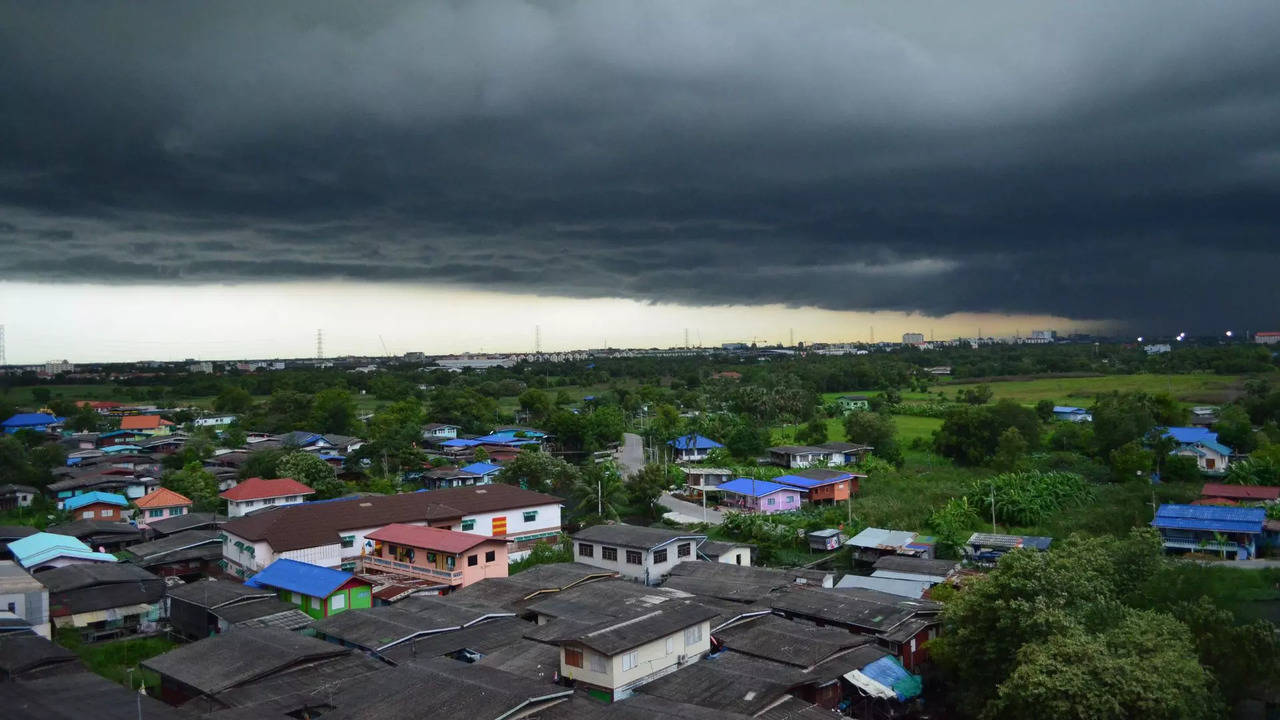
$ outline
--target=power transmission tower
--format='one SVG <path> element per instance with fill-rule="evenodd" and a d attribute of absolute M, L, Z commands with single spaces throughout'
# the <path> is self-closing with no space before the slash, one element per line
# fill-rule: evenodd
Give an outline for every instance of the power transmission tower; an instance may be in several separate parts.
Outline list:
<path fill-rule="evenodd" d="M 7 364 L 5 353 L 5 326 L 0 323 L 0 366 L 3 366 Z"/>
<path fill-rule="evenodd" d="M 316 336 L 316 357 L 318 361 L 324 358 L 323 348 L 323 340 L 322 329 L 317 329 Z"/>
<path fill-rule="evenodd" d="M 789 347 L 795 347 L 794 336 L 794 329 L 790 327 L 789 332 Z"/>
<path fill-rule="evenodd" d="M 535 325 L 535 354 L 541 354 L 541 336 L 540 325 Z"/>
<path fill-rule="evenodd" d="M 690 347 L 689 340 L 689 332 L 688 328 L 684 328 L 684 348 L 688 349 Z"/>

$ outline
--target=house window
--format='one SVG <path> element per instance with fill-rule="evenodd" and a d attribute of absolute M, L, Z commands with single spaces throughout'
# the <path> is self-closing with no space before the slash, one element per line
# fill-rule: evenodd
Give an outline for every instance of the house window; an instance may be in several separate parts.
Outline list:
<path fill-rule="evenodd" d="M 456 556 L 447 556 L 446 559 L 446 568 L 451 571 L 455 569 L 456 565 Z"/>
<path fill-rule="evenodd" d="M 94 516 L 94 512 L 91 510 L 82 512 L 82 519 L 92 519 Z"/>
<path fill-rule="evenodd" d="M 626 550 L 626 562 L 629 564 L 633 564 L 637 565 L 642 564 L 642 556 L 641 552 L 633 550 Z"/>
<path fill-rule="evenodd" d="M 496 551 L 490 550 L 491 551 L 486 551 L 485 556 L 485 562 L 488 563 L 496 561 Z"/>
<path fill-rule="evenodd" d="M 467 557 L 467 566 L 472 567 L 477 566 L 479 562 L 479 556 L 476 554 L 472 554 Z"/>
<path fill-rule="evenodd" d="M 691 554 L 691 543 L 683 543 L 677 546 L 677 556 L 682 558 L 685 557 L 689 557 Z"/>
<path fill-rule="evenodd" d="M 532 522 L 536 521 L 538 514 L 538 510 L 534 510 L 530 511 L 523 511 L 523 518 L 524 522 Z"/>
<path fill-rule="evenodd" d="M 638 661 L 638 655 L 637 651 L 633 651 L 624 654 L 622 657 L 622 670 L 625 671 L 634 669 L 637 665 Z"/>
<path fill-rule="evenodd" d="M 606 660 L 603 656 L 596 653 L 590 653 L 587 657 L 589 668 L 592 672 L 600 673 L 602 674 L 608 672 Z"/>
<path fill-rule="evenodd" d="M 579 543 L 579 556 L 584 557 L 594 557 L 594 546 L 587 543 Z"/>
<path fill-rule="evenodd" d="M 336 611 L 346 609 L 346 598 L 345 594 L 338 594 L 331 597 L 329 603 L 329 607 L 330 611 Z"/>
<path fill-rule="evenodd" d="M 321 609 L 322 602 L 320 598 L 316 597 L 311 597 L 310 602 L 312 609 L 317 610 Z"/>
<path fill-rule="evenodd" d="M 303 605 L 303 599 L 301 595 L 296 592 L 291 592 L 291 601 L 299 606 Z"/>
<path fill-rule="evenodd" d="M 148 518 L 155 518 L 162 517 L 165 511 L 159 509 L 148 510 Z"/>
<path fill-rule="evenodd" d="M 351 561 L 341 563 L 340 570 L 345 571 L 354 571 L 356 568 L 356 562 Z"/>
<path fill-rule="evenodd" d="M 474 530 L 475 524 L 475 519 L 464 519 L 461 524 L 461 531 L 465 532 L 469 532 Z"/>
<path fill-rule="evenodd" d="M 668 556 L 667 550 L 665 548 L 654 551 L 653 556 L 653 562 L 656 564 L 662 564 L 667 562 Z"/>
<path fill-rule="evenodd" d="M 687 647 L 700 643 L 702 639 L 702 629 L 700 624 L 689 628 L 684 631 L 686 648 Z"/>
<path fill-rule="evenodd" d="M 346 535 L 340 537 L 340 543 L 341 547 L 345 549 L 352 548 L 354 544 L 355 535 Z"/>
<path fill-rule="evenodd" d="M 601 556 L 603 560 L 612 561 L 617 561 L 617 548 L 612 547 L 602 546 L 601 551 Z"/>
<path fill-rule="evenodd" d="M 776 499 L 771 497 L 766 499 L 766 505 L 769 506 L 776 506 Z"/>
<path fill-rule="evenodd" d="M 675 640 L 674 636 L 665 638 L 665 653 L 669 655 L 674 652 Z"/>
<path fill-rule="evenodd" d="M 570 648 L 564 648 L 564 661 L 567 666 L 582 668 L 583 666 L 583 654 L 580 649 Z"/>

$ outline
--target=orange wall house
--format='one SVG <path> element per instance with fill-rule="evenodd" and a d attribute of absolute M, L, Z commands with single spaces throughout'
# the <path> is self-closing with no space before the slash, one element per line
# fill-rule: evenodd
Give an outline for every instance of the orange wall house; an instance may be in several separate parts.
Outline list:
<path fill-rule="evenodd" d="M 844 472 L 822 469 L 807 469 L 774 478 L 773 482 L 807 491 L 808 502 L 817 503 L 825 502 L 830 503 L 844 502 L 857 492 L 859 479 L 864 476 Z"/>
<path fill-rule="evenodd" d="M 489 577 L 508 577 L 507 543 L 504 539 L 429 527 L 396 523 L 368 534 L 366 538 L 375 542 L 372 552 L 363 558 L 364 572 L 379 572 L 411 578 L 432 580 L 440 584 L 459 588 Z"/>

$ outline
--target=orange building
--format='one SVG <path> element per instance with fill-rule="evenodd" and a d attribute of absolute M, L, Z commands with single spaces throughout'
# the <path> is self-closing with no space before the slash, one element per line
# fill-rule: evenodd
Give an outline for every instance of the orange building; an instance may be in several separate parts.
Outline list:
<path fill-rule="evenodd" d="M 841 471 L 815 468 L 799 470 L 771 479 L 776 483 L 808 491 L 807 500 L 814 503 L 822 502 L 835 503 L 846 501 L 858 492 L 859 479 L 867 476 Z"/>
<path fill-rule="evenodd" d="M 371 553 L 363 557 L 364 570 L 387 573 L 415 579 L 426 579 L 454 588 L 463 587 L 486 578 L 508 576 L 507 544 L 504 538 L 452 531 L 446 529 L 396 523 L 386 526 L 365 536 L 376 543 Z M 495 520 L 495 534 L 499 531 Z"/>
<path fill-rule="evenodd" d="M 138 509 L 136 524 L 140 527 L 147 527 L 149 522 L 169 517 L 179 516 L 191 512 L 193 505 L 193 501 L 181 494 L 166 488 L 160 488 L 134 501 Z"/>

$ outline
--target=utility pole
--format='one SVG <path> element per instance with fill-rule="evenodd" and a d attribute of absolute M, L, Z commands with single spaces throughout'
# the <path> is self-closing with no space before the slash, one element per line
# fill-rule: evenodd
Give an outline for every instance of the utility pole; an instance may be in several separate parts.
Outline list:
<path fill-rule="evenodd" d="M 991 480 L 991 498 L 992 516 L 993 534 L 995 534 L 997 529 L 996 520 L 996 508 L 994 488 L 994 479 Z"/>

